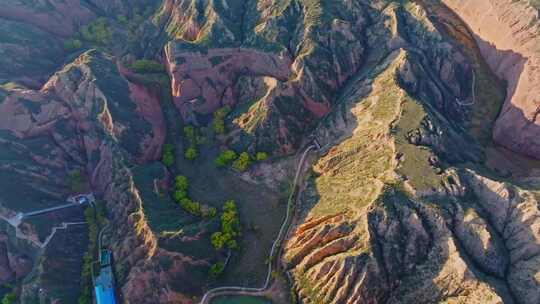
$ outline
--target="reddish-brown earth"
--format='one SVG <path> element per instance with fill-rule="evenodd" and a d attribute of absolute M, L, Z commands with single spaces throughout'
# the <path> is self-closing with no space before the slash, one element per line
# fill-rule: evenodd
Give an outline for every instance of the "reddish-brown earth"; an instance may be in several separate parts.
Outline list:
<path fill-rule="evenodd" d="M 495 74 L 506 81 L 507 89 L 505 102 L 494 128 L 493 135 L 495 141 L 510 149 L 540 159 L 540 85 L 540 27 L 538 10 L 530 6 L 524 1 L 498 0 L 478 0 L 472 1 L 444 0 L 443 2 L 464 20 L 474 34 L 478 45 L 483 56 Z"/>
<path fill-rule="evenodd" d="M 174 51 L 174 45 L 169 45 L 165 52 L 171 79 L 172 94 L 175 104 L 183 113 L 189 110 L 204 114 L 211 113 L 223 105 L 235 105 L 234 93 L 231 89 L 239 75 L 260 76 L 270 76 L 283 82 L 287 80 L 291 72 L 291 60 L 285 56 L 265 53 L 259 51 L 239 48 L 223 49 L 210 49 L 205 55 L 198 52 L 190 52 Z"/>

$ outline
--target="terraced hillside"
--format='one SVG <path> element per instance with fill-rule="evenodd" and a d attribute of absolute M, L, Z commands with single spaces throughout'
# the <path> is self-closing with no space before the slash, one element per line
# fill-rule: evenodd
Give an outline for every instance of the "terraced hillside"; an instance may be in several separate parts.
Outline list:
<path fill-rule="evenodd" d="M 97 257 L 98 235 L 112 251 L 118 303 L 213 303 L 243 301 L 282 303 L 540 303 L 540 155 L 538 151 L 538 93 L 533 84 L 538 77 L 538 10 L 532 1 L 492 0 L 471 1 L 309 0 L 113 0 L 0 0 L 0 211 L 2 232 L 0 247 L 0 294 L 21 303 L 92 303 L 92 261 Z M 91 192 L 98 198 L 96 205 L 24 219 L 18 229 L 13 228 L 17 214 L 60 204 L 71 195 Z M 33 240 L 45 240 L 54 226 L 73 221 L 87 221 L 86 225 L 63 229 L 42 249 Z M 493 29 L 501 27 L 504 38 Z"/>

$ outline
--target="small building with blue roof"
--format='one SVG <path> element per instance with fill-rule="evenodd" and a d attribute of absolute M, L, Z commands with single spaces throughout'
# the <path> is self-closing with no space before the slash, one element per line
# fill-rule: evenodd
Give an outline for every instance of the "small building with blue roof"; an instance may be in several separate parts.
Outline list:
<path fill-rule="evenodd" d="M 94 283 L 94 289 L 96 304 L 116 304 L 114 281 L 113 274 L 111 266 L 111 251 L 104 249 L 100 251 L 99 257 L 100 271 L 99 275 L 95 278 Z"/>

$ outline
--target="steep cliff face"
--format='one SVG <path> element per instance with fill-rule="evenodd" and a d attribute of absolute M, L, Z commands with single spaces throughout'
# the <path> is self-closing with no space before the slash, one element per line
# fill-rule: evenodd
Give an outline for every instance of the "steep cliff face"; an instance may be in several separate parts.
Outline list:
<path fill-rule="evenodd" d="M 526 1 L 495 0 L 467 1 L 460 1 L 446 0 L 442 2 L 463 19 L 475 36 L 479 48 L 486 61 L 494 72 L 507 83 L 506 100 L 494 128 L 493 137 L 496 142 L 510 149 L 540 159 L 540 122 L 538 118 L 540 107 L 540 89 L 537 85 L 540 81 L 540 30 L 538 10 L 534 8 Z"/>

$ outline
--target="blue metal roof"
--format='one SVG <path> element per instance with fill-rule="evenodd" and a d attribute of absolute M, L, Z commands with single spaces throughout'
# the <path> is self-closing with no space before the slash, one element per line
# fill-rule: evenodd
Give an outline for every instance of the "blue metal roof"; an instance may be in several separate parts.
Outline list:
<path fill-rule="evenodd" d="M 111 265 L 111 254 L 110 250 L 105 249 L 101 249 L 99 253 L 100 271 L 98 276 L 94 280 L 94 288 L 96 303 L 99 304 L 116 304 L 114 289 L 114 281 L 112 269 Z"/>
<path fill-rule="evenodd" d="M 114 290 L 112 287 L 112 285 L 110 286 L 97 285 L 94 289 L 95 289 L 96 301 L 97 304 L 116 304 L 116 302 L 114 294 Z"/>
<path fill-rule="evenodd" d="M 96 302 L 98 304 L 116 304 L 114 290 L 114 283 L 112 270 L 111 266 L 108 266 L 101 268 L 100 273 L 95 279 L 95 288 L 94 286 Z"/>

